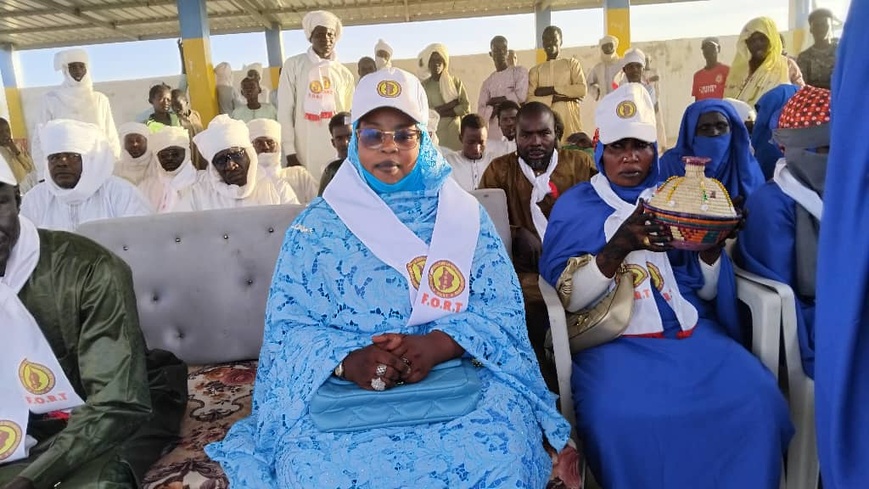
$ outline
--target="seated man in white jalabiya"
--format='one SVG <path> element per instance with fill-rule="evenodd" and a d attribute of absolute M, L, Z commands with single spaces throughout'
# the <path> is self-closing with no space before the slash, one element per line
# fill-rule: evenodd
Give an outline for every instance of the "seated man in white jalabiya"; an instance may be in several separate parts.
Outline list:
<path fill-rule="evenodd" d="M 155 155 L 153 166 L 149 172 L 149 176 L 139 185 L 140 189 L 157 213 L 175 212 L 180 201 L 191 193 L 193 186 L 204 172 L 198 172 L 192 163 L 189 133 L 185 128 L 178 126 L 168 126 L 150 136 L 150 143 Z"/>
<path fill-rule="evenodd" d="M 278 185 L 270 178 L 259 175 L 256 154 L 250 142 L 249 132 L 246 124 L 223 114 L 213 119 L 206 130 L 194 136 L 193 141 L 202 155 L 210 164 L 203 175 L 192 188 L 190 193 L 182 198 L 176 210 L 195 211 L 265 205 L 298 204 L 299 202 L 289 185 Z"/>
<path fill-rule="evenodd" d="M 120 126 L 118 130 L 122 147 L 120 157 L 115 167 L 114 174 L 138 186 L 149 176 L 154 153 L 149 145 L 150 131 L 146 125 L 138 122 L 129 122 Z"/>
<path fill-rule="evenodd" d="M 248 123 L 251 143 L 256 151 L 259 169 L 263 177 L 270 177 L 276 182 L 284 182 L 289 185 L 300 202 L 306 205 L 318 195 L 318 183 L 304 166 L 296 166 L 281 168 L 281 146 L 279 142 L 281 138 L 281 125 L 277 121 L 269 119 L 255 119 Z"/>
<path fill-rule="evenodd" d="M 31 220 L 37 227 L 54 230 L 75 231 L 81 223 L 94 220 L 152 214 L 152 209 L 144 197 L 134 185 L 124 179 L 114 176 L 115 157 L 101 130 L 95 125 L 73 120 L 58 119 L 49 122 L 40 128 L 39 133 L 42 154 L 46 155 L 46 160 L 36 163 L 45 166 L 46 179 L 25 195 L 22 203 L 21 214 Z"/>

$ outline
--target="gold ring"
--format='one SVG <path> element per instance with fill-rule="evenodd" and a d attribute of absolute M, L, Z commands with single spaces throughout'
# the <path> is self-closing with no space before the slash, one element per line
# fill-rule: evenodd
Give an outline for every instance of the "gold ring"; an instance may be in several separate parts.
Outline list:
<path fill-rule="evenodd" d="M 648 236 L 645 236 L 642 241 L 645 246 L 648 247 L 652 245 Z"/>

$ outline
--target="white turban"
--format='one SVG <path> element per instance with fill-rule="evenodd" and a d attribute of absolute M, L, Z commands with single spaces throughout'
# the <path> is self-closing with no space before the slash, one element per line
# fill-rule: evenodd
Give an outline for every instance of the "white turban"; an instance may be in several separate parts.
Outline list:
<path fill-rule="evenodd" d="M 446 104 L 457 99 L 459 95 L 452 77 L 449 72 L 450 60 L 449 53 L 445 45 L 438 43 L 434 43 L 426 47 L 420 54 L 418 59 L 420 68 L 423 74 L 431 75 L 428 65 L 431 57 L 434 53 L 438 53 L 444 61 L 445 66 L 442 74 L 439 80 L 439 89 L 442 97 Z"/>
<path fill-rule="evenodd" d="M 329 11 L 313 11 L 308 13 L 303 17 L 302 24 L 306 39 L 310 40 L 314 30 L 318 26 L 322 26 L 334 30 L 336 39 L 336 41 L 341 38 L 342 26 L 340 19 Z"/>
<path fill-rule="evenodd" d="M 127 122 L 118 127 L 118 134 L 121 139 L 130 134 L 137 134 L 149 139 L 150 135 L 150 131 L 146 125 L 141 123 L 135 122 Z"/>
<path fill-rule="evenodd" d="M 379 51 L 385 51 L 389 54 L 390 58 L 392 57 L 393 53 L 393 48 L 387 43 L 382 39 L 379 39 L 375 47 L 375 54 Z"/>
<path fill-rule="evenodd" d="M 57 52 L 54 57 L 54 67 L 55 71 L 61 71 L 71 63 L 79 62 L 89 66 L 89 58 L 87 52 L 81 49 L 70 49 Z"/>
<path fill-rule="evenodd" d="M 190 145 L 189 134 L 187 130 L 180 126 L 167 126 L 157 132 L 152 134 L 149 139 L 149 146 L 155 155 L 160 151 L 167 148 L 175 146 L 185 149 L 189 159 L 190 155 Z"/>
<path fill-rule="evenodd" d="M 224 113 L 214 118 L 205 130 L 194 136 L 193 141 L 204 158 L 209 162 L 208 173 L 214 189 L 225 196 L 233 198 L 245 198 L 253 193 L 256 184 L 257 172 L 257 156 L 251 143 L 248 127 L 243 121 L 233 119 Z M 250 160 L 246 185 L 240 188 L 235 185 L 229 185 L 225 183 L 218 173 L 212 162 L 216 154 L 231 147 L 239 147 L 245 150 Z"/>
<path fill-rule="evenodd" d="M 250 139 L 251 143 L 256 139 L 262 137 L 268 137 L 279 143 L 281 139 L 281 125 L 277 121 L 270 119 L 255 119 L 248 122 L 248 127 L 250 134 Z"/>
<path fill-rule="evenodd" d="M 624 56 L 622 60 L 623 62 L 622 66 L 626 66 L 631 63 L 638 63 L 645 68 L 646 62 L 646 57 L 643 51 L 637 48 L 632 48 L 627 51 Z"/>
<path fill-rule="evenodd" d="M 615 49 L 617 49 L 619 45 L 620 40 L 616 37 L 611 35 L 606 35 L 599 40 L 599 47 L 601 47 L 606 44 L 612 43 Z"/>
<path fill-rule="evenodd" d="M 42 152 L 46 160 L 40 163 L 46 167 L 45 174 L 50 175 L 48 169 L 48 157 L 53 154 L 62 153 L 76 153 L 81 155 L 82 163 L 82 173 L 78 183 L 73 189 L 64 189 L 58 186 L 50 176 L 45 180 L 52 193 L 60 200 L 68 204 L 81 202 L 89 198 L 111 177 L 115 163 L 115 157 L 101 129 L 96 125 L 68 119 L 55 119 L 39 127 L 39 136 Z"/>
<path fill-rule="evenodd" d="M 6 184 L 17 187 L 18 183 L 8 163 L 0 153 L 0 183 Z"/>

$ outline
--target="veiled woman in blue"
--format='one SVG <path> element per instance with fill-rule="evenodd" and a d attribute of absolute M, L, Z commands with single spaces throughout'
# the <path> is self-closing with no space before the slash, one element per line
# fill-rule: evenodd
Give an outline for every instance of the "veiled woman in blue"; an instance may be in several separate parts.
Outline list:
<path fill-rule="evenodd" d="M 488 216 L 472 196 L 460 190 L 449 176 L 450 168 L 434 147 L 424 127 L 429 113 L 424 90 L 415 76 L 397 69 L 386 69 L 364 77 L 357 86 L 353 104 L 354 130 L 348 157 L 321 199 L 314 200 L 288 230 L 277 264 L 267 306 L 266 324 L 251 416 L 233 426 L 224 440 L 205 449 L 223 467 L 233 488 L 331 487 L 336 488 L 437 487 L 463 488 L 544 487 L 553 466 L 543 441 L 558 449 L 565 447 L 571 428 L 555 409 L 554 397 L 546 388 L 527 336 L 520 288 L 507 253 Z M 472 357 L 479 361 L 480 398 L 473 410 L 448 421 L 340 432 L 319 429 L 312 416 L 310 404 L 329 377 L 337 376 L 370 391 L 389 391 L 402 383 L 426 382 L 433 367 L 451 359 Z"/>
<path fill-rule="evenodd" d="M 721 181 L 732 198 L 740 197 L 744 199 L 766 182 L 761 169 L 752 153 L 748 131 L 742 119 L 729 102 L 715 99 L 708 99 L 694 102 L 685 110 L 676 146 L 668 151 L 660 158 L 660 176 L 663 181 L 672 176 L 684 176 L 685 168 L 681 158 L 685 156 L 699 156 L 711 158 L 705 169 L 705 176 Z"/>
<path fill-rule="evenodd" d="M 603 488 L 741 488 L 774 489 L 779 486 L 782 456 L 793 433 L 786 405 L 770 372 L 730 335 L 722 317 L 727 301 L 714 307 L 716 297 L 734 288 L 727 255 L 718 247 L 701 252 L 683 252 L 674 260 L 671 233 L 638 203 L 651 197 L 658 182 L 655 115 L 651 99 L 640 84 L 625 84 L 602 100 L 596 112 L 600 141 L 594 154 L 600 174 L 562 194 L 550 216 L 540 264 L 543 277 L 556 287 L 568 311 L 574 312 L 593 305 L 613 287 L 617 269 L 624 265 L 633 277 L 632 314 L 624 334 L 612 341 L 573 354 L 572 382 L 578 431 L 592 470 Z"/>

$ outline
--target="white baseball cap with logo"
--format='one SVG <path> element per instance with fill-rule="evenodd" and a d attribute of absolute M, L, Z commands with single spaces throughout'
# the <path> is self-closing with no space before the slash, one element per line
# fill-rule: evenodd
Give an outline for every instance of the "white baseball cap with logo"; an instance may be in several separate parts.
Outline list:
<path fill-rule="evenodd" d="M 604 144 L 609 144 L 622 139 L 631 138 L 651 143 L 657 142 L 657 130 L 654 106 L 648 92 L 642 84 L 636 83 L 626 83 L 615 90 L 601 100 L 596 109 L 595 117 L 599 132 L 599 141 Z"/>
<path fill-rule="evenodd" d="M 410 73 L 400 69 L 392 67 L 379 70 L 362 78 L 355 89 L 351 111 L 351 119 L 354 124 L 365 115 L 378 108 L 389 107 L 397 109 L 411 117 L 418 123 L 425 126 L 428 122 L 429 116 L 429 108 L 426 94 L 418 78 Z"/>

